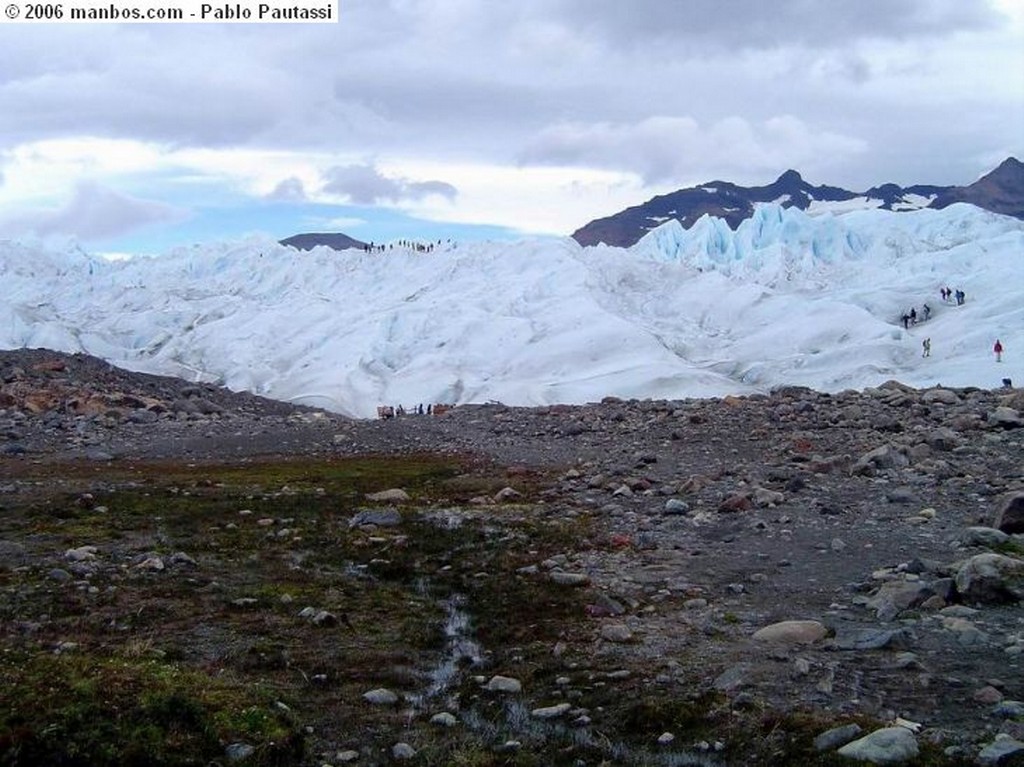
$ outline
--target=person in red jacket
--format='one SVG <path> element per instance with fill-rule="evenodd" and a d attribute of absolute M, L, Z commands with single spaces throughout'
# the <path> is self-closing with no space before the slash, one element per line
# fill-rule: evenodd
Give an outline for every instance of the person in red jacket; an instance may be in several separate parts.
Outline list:
<path fill-rule="evenodd" d="M 1003 347 L 999 339 L 997 339 L 994 345 L 993 350 L 996 356 L 997 362 L 1001 362 L 1001 356 L 1003 351 Z"/>

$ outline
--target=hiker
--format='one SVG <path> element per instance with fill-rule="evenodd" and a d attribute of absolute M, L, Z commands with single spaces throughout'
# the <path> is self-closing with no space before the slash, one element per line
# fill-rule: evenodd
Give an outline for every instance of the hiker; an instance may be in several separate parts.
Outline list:
<path fill-rule="evenodd" d="M 930 357 L 931 345 L 930 338 L 925 338 L 922 343 L 923 349 L 922 353 L 922 357 Z"/>
<path fill-rule="evenodd" d="M 958 306 L 963 305 L 965 301 L 965 292 L 958 289 L 956 292 L 956 302 Z"/>
<path fill-rule="evenodd" d="M 909 322 L 910 318 L 908 314 L 904 313 L 901 317 L 901 320 L 905 328 L 905 329 L 909 329 Z"/>
<path fill-rule="evenodd" d="M 911 308 L 909 315 L 911 324 L 916 325 L 917 319 L 917 315 L 916 308 Z"/>
<path fill-rule="evenodd" d="M 923 304 L 923 321 L 927 321 L 930 318 L 931 310 L 928 304 Z"/>
<path fill-rule="evenodd" d="M 996 356 L 996 361 L 1001 363 L 1001 356 L 1003 351 L 1003 347 L 999 339 L 997 339 L 994 345 L 993 350 Z"/>

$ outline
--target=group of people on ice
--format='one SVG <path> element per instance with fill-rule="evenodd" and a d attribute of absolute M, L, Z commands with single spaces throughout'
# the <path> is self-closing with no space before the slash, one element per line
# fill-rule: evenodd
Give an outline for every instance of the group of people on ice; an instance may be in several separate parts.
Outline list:
<path fill-rule="evenodd" d="M 944 287 L 939 290 L 943 301 L 948 303 L 951 298 L 955 298 L 956 304 L 958 306 L 963 305 L 965 301 L 965 292 L 959 289 L 954 292 L 949 287 Z"/>
<path fill-rule="evenodd" d="M 924 304 L 920 316 L 914 307 L 902 315 L 900 319 L 906 330 L 911 326 L 918 324 L 919 319 L 923 322 L 930 318 L 932 311 L 928 304 Z M 965 292 L 959 289 L 954 291 L 947 287 L 941 287 L 940 292 L 943 302 L 949 303 L 951 299 L 955 301 L 957 306 L 963 306 L 966 296 Z M 931 357 L 931 340 L 929 336 L 922 340 L 922 357 Z M 1002 362 L 1002 356 L 1004 348 L 1000 340 L 996 339 L 993 349 L 997 362 Z"/>
<path fill-rule="evenodd" d="M 439 404 L 429 404 L 424 407 L 423 403 L 408 410 L 402 405 L 395 406 L 378 406 L 377 409 L 378 418 L 385 420 L 408 415 L 440 415 L 451 409 L 452 405 L 437 403 Z"/>

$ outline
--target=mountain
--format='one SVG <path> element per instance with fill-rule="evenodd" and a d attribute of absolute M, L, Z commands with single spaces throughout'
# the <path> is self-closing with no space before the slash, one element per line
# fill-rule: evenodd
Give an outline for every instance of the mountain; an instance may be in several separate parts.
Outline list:
<path fill-rule="evenodd" d="M 289 246 L 304 251 L 312 250 L 313 248 L 323 246 L 339 251 L 350 249 L 365 250 L 367 244 L 342 233 L 304 233 L 292 236 L 280 241 L 280 245 Z"/>
<path fill-rule="evenodd" d="M 591 221 L 571 236 L 584 247 L 601 243 L 626 248 L 636 243 L 644 234 L 669 220 L 677 220 L 687 229 L 705 215 L 722 219 L 734 230 L 752 215 L 756 204 L 771 203 L 802 209 L 810 213 L 877 208 L 894 211 L 906 211 L 924 208 L 942 209 L 957 202 L 966 202 L 987 210 L 1024 219 L 1024 164 L 1011 157 L 990 173 L 967 187 L 952 186 L 948 187 L 917 185 L 904 188 L 890 183 L 858 193 L 835 187 L 810 185 L 794 170 L 785 171 L 773 184 L 757 187 L 742 187 L 725 181 L 714 181 L 653 198 L 642 205 L 632 207 L 611 216 Z"/>
<path fill-rule="evenodd" d="M 761 205 L 734 230 L 722 219 L 704 218 L 688 230 L 670 220 L 629 249 L 583 247 L 570 238 L 441 246 L 429 257 L 400 246 L 381 254 L 318 248 L 303 253 L 273 242 L 214 243 L 116 263 L 78 251 L 52 251 L 36 245 L 0 241 L 0 348 L 43 348 L 91 354 L 131 370 L 185 378 L 351 415 L 372 416 L 380 404 L 503 402 L 521 406 L 598 401 L 604 397 L 671 399 L 763 392 L 778 386 L 802 384 L 825 392 L 870 387 L 894 378 L 912 386 L 999 386 L 1003 377 L 1024 382 L 1024 326 L 1020 322 L 1024 273 L 1024 222 L 957 203 L 942 210 L 865 210 L 813 217 L 795 207 Z M 929 322 L 904 329 L 900 315 L 927 302 L 933 311 Z M 940 300 L 942 285 L 967 292 L 963 307 Z M 1006 349 L 1000 364 L 991 352 L 996 337 Z M 931 338 L 931 357 L 922 357 L 923 338 Z"/>

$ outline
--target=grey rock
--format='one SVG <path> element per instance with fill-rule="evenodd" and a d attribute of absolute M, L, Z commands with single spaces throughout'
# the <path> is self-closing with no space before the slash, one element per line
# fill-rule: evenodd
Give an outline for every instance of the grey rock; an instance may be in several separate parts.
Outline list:
<path fill-rule="evenodd" d="M 966 528 L 960 536 L 959 539 L 960 544 L 966 547 L 973 546 L 978 546 L 992 548 L 1006 543 L 1009 539 L 1009 534 L 998 529 L 994 528 L 976 526 Z"/>
<path fill-rule="evenodd" d="M 978 755 L 976 763 L 984 767 L 1000 765 L 1015 765 L 1024 764 L 1024 742 L 1008 737 L 1000 737 L 983 748 Z"/>
<path fill-rule="evenodd" d="M 485 687 L 488 691 L 515 694 L 522 692 L 522 683 L 517 679 L 499 675 L 494 675 L 488 682 Z"/>
<path fill-rule="evenodd" d="M 231 743 L 225 749 L 225 755 L 229 762 L 235 762 L 245 760 L 255 752 L 255 748 L 251 745 L 246 743 Z"/>
<path fill-rule="evenodd" d="M 28 563 L 28 555 L 27 551 L 23 545 L 14 541 L 0 540 L 0 570 L 5 569 L 12 569 L 23 566 Z"/>
<path fill-rule="evenodd" d="M 349 523 L 350 528 L 366 525 L 371 525 L 379 527 L 393 527 L 401 524 L 401 515 L 397 509 L 389 508 L 383 509 L 367 509 L 359 510 L 351 519 Z"/>
<path fill-rule="evenodd" d="M 531 711 L 532 716 L 539 719 L 551 719 L 560 717 L 570 711 L 572 707 L 570 703 L 562 703 L 551 706 L 536 708 Z"/>
<path fill-rule="evenodd" d="M 1024 420 L 1018 410 L 1009 407 L 1001 406 L 996 408 L 993 412 L 989 413 L 987 419 L 988 424 L 993 427 L 1007 429 L 1014 429 L 1024 426 Z"/>
<path fill-rule="evenodd" d="M 855 650 L 859 651 L 889 648 L 904 648 L 909 646 L 912 635 L 908 629 L 897 629 L 893 630 L 877 628 L 842 628 L 837 630 L 836 635 L 831 643 L 834 648 L 842 650 Z"/>
<path fill-rule="evenodd" d="M 410 500 L 410 496 L 402 489 L 395 488 L 365 495 L 368 500 L 378 502 L 405 502 Z"/>
<path fill-rule="evenodd" d="M 407 760 L 415 758 L 417 751 L 410 745 L 403 742 L 398 742 L 392 748 L 392 756 L 398 760 Z"/>
<path fill-rule="evenodd" d="M 833 728 L 817 736 L 814 740 L 815 749 L 820 752 L 834 750 L 849 743 L 859 736 L 863 729 L 858 725 L 853 723 Z"/>
<path fill-rule="evenodd" d="M 992 526 L 1007 534 L 1024 534 L 1024 492 L 1017 492 L 1003 498 L 996 512 Z"/>
<path fill-rule="evenodd" d="M 916 739 L 910 731 L 902 727 L 888 727 L 873 732 L 840 748 L 837 753 L 845 757 L 874 764 L 900 764 L 916 757 L 919 751 Z"/>
<path fill-rule="evenodd" d="M 681 515 L 689 513 L 690 507 L 688 503 L 678 499 L 673 498 L 667 500 L 665 504 L 664 511 L 665 515 Z"/>
<path fill-rule="evenodd" d="M 362 697 L 368 702 L 374 705 L 394 705 L 399 699 L 397 694 L 392 691 L 385 688 L 378 688 L 364 693 Z"/>
<path fill-rule="evenodd" d="M 1024 598 L 1024 560 L 989 552 L 971 557 L 956 573 L 955 580 L 957 591 L 966 601 L 982 603 L 995 603 L 1019 601 Z"/>

